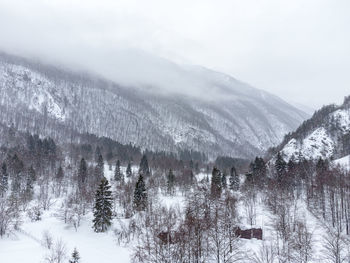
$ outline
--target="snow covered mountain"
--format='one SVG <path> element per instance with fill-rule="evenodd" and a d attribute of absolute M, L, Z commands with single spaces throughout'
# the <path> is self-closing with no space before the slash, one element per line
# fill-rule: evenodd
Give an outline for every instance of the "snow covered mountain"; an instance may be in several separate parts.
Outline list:
<path fill-rule="evenodd" d="M 179 85 L 179 91 L 175 92 L 162 87 L 166 81 L 153 84 L 145 82 L 129 86 L 100 77 L 61 69 L 1 53 L 0 58 L 0 121 L 8 125 L 13 124 L 20 130 L 27 130 L 61 139 L 72 140 L 71 131 L 83 132 L 109 137 L 123 143 L 129 143 L 153 150 L 176 151 L 180 149 L 188 149 L 203 152 L 213 157 L 220 154 L 238 157 L 252 157 L 279 143 L 285 134 L 296 128 L 308 115 L 273 95 L 245 84 L 227 75 L 196 66 L 181 66 L 169 61 L 157 63 L 158 67 L 166 64 L 169 85 Z M 180 90 L 196 90 L 196 94 L 185 93 Z M 204 96 L 198 96 L 201 92 Z"/>
<path fill-rule="evenodd" d="M 350 96 L 345 98 L 344 103 L 339 106 L 333 105 L 325 106 L 314 114 L 311 119 L 306 121 L 294 132 L 286 136 L 282 144 L 271 150 L 274 152 L 279 151 L 283 152 L 285 159 L 289 160 L 294 155 L 295 158 L 304 157 L 308 159 L 329 158 L 340 158 L 350 154 Z"/>

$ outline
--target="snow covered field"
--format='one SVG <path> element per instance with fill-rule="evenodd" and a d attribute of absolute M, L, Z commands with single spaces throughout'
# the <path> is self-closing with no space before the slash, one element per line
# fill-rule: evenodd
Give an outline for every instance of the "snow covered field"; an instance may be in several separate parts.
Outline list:
<path fill-rule="evenodd" d="M 21 262 L 32 263 L 44 263 L 46 257 L 50 252 L 44 241 L 44 234 L 48 233 L 52 238 L 53 247 L 57 242 L 61 242 L 64 246 L 68 258 L 76 247 L 81 257 L 81 262 L 88 263 L 108 263 L 112 262 L 125 263 L 132 262 L 131 258 L 132 252 L 132 245 L 130 244 L 126 247 L 118 244 L 114 230 L 120 226 L 120 222 L 126 221 L 122 219 L 115 218 L 111 229 L 105 233 L 94 233 L 92 226 L 92 222 L 93 216 L 91 211 L 84 216 L 79 227 L 75 231 L 75 228 L 64 223 L 58 216 L 62 201 L 59 199 L 52 199 L 53 204 L 48 211 L 45 211 L 40 221 L 33 222 L 24 214 L 22 223 L 19 230 L 10 235 L 0 239 L 0 263 L 17 263 Z M 168 208 L 177 206 L 184 207 L 184 199 L 181 195 L 176 195 L 172 197 L 160 195 L 159 196 L 162 205 Z M 105 177 L 111 181 L 114 171 L 114 166 L 112 170 L 105 164 L 104 171 Z M 137 173 L 138 167 L 132 167 L 133 172 Z M 122 171 L 125 175 L 126 167 L 121 167 Z M 64 262 L 69 262 L 67 258 Z"/>
<path fill-rule="evenodd" d="M 0 239 L 0 257 L 2 263 L 18 263 L 20 262 L 33 263 L 45 262 L 45 257 L 50 251 L 45 246 L 42 235 L 46 232 L 52 235 L 53 247 L 57 241 L 62 241 L 65 247 L 65 252 L 70 256 L 74 248 L 77 248 L 81 256 L 83 262 L 90 263 L 94 263 L 98 262 L 103 263 L 116 262 L 125 263 L 130 262 L 131 249 L 126 247 L 117 246 L 115 234 L 113 232 L 113 228 L 106 233 L 95 233 L 92 228 L 92 212 L 89 212 L 83 219 L 79 228 L 76 230 L 71 225 L 70 227 L 57 217 L 62 200 L 57 199 L 53 201 L 53 205 L 50 210 L 45 212 L 40 221 L 35 222 L 31 222 L 29 218 L 25 216 L 23 218 L 23 223 L 20 227 L 20 231 L 16 231 L 12 236 Z M 110 171 L 107 165 L 105 165 L 105 174 L 107 178 L 111 178 L 113 171 Z M 114 219 L 114 226 L 118 225 L 118 219 Z"/>
<path fill-rule="evenodd" d="M 83 263 L 108 263 L 112 262 L 125 263 L 132 262 L 133 244 L 135 242 L 131 242 L 126 246 L 120 245 L 117 241 L 117 236 L 113 231 L 120 226 L 120 222 L 126 221 L 126 219 L 122 219 L 114 218 L 112 228 L 106 233 L 95 233 L 92 228 L 92 211 L 88 212 L 83 218 L 80 225 L 77 229 L 64 223 L 57 215 L 59 212 L 62 200 L 54 198 L 52 207 L 42 215 L 42 220 L 35 222 L 31 222 L 27 216 L 23 215 L 23 224 L 21 224 L 20 229 L 10 236 L 0 239 L 0 255 L 1 263 L 16 263 L 20 262 L 33 263 L 44 263 L 50 251 L 47 247 L 47 242 L 44 242 L 44 233 L 52 237 L 53 247 L 59 240 L 63 245 L 68 258 L 70 256 L 74 248 L 78 249 Z M 255 219 L 251 222 L 246 200 L 243 197 L 241 192 L 236 192 L 239 201 L 237 205 L 237 209 L 239 216 L 238 226 L 243 229 L 256 228 L 261 228 L 263 231 L 263 241 L 255 239 L 248 240 L 240 239 L 239 244 L 240 249 L 246 253 L 247 258 L 253 258 L 261 253 L 263 245 L 275 245 L 276 231 L 275 227 L 276 217 L 265 205 L 262 195 L 258 194 L 255 202 L 253 211 Z M 306 207 L 306 203 L 302 200 L 298 200 L 292 207 L 297 212 L 294 216 L 305 222 L 312 235 L 313 240 L 314 258 L 308 262 L 323 262 L 322 249 L 322 242 L 324 234 L 327 232 L 324 227 L 320 222 Z M 168 208 L 178 206 L 182 209 L 185 205 L 183 196 L 179 193 L 172 197 L 163 195 L 159 193 L 159 199 L 161 204 Z M 113 175 L 113 168 L 111 171 L 106 164 L 104 173 L 109 180 Z M 195 175 L 198 181 L 207 179 L 207 174 L 202 173 Z M 346 159 L 337 160 L 337 163 L 346 163 Z M 64 262 L 69 262 L 67 258 Z M 134 171 L 138 168 L 133 167 Z M 252 262 L 250 261 L 240 261 L 243 262 Z M 125 173 L 125 166 L 123 170 Z"/>

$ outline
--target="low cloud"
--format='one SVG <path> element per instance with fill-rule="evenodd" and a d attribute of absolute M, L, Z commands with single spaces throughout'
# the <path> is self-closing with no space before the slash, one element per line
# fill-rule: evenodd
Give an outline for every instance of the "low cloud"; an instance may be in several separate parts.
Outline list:
<path fill-rule="evenodd" d="M 348 31 L 350 2 L 343 0 L 280 1 L 276 0 L 259 1 L 253 0 L 242 1 L 220 0 L 169 1 L 153 0 L 142 2 L 134 0 L 77 0 L 73 1 L 63 0 L 0 0 L 0 50 L 24 56 L 39 58 L 45 62 L 64 65 L 72 68 L 92 71 L 121 83 L 133 85 L 142 84 L 161 86 L 166 89 L 196 94 L 204 93 L 200 89 L 202 83 L 193 83 L 191 88 L 177 77 L 176 65 L 160 58 L 165 58 L 180 63 L 201 65 L 228 73 L 259 88 L 275 93 L 283 98 L 316 107 L 330 102 L 340 102 L 343 96 L 348 95 L 350 83 L 347 70 L 350 66 L 350 38 Z"/>

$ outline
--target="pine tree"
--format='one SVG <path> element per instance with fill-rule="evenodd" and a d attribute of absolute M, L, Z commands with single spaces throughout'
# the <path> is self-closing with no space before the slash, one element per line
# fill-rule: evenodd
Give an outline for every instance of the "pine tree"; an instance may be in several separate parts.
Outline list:
<path fill-rule="evenodd" d="M 194 164 L 192 158 L 189 163 L 189 168 L 192 170 L 194 168 Z"/>
<path fill-rule="evenodd" d="M 235 167 L 233 166 L 230 171 L 229 186 L 230 189 L 233 190 L 237 191 L 239 188 L 239 176 L 236 171 Z"/>
<path fill-rule="evenodd" d="M 8 189 L 8 178 L 7 167 L 6 163 L 3 163 L 1 167 L 0 180 L 0 195 L 2 198 Z"/>
<path fill-rule="evenodd" d="M 196 173 L 199 173 L 200 171 L 199 167 L 199 163 L 197 161 L 195 164 L 195 168 L 194 169 Z"/>
<path fill-rule="evenodd" d="M 33 186 L 33 182 L 32 178 L 29 174 L 28 172 L 26 179 L 25 193 L 23 194 L 25 194 L 25 198 L 27 201 L 31 200 L 34 194 Z"/>
<path fill-rule="evenodd" d="M 101 154 L 101 149 L 98 145 L 95 150 L 95 161 L 98 162 L 99 158 L 99 157 Z"/>
<path fill-rule="evenodd" d="M 250 186 L 254 185 L 254 177 L 252 173 L 250 172 L 246 173 L 245 176 L 246 178 L 245 183 L 250 185 Z"/>
<path fill-rule="evenodd" d="M 135 188 L 134 193 L 134 197 L 133 201 L 134 209 L 138 211 L 142 211 L 146 210 L 147 204 L 147 196 L 146 187 L 143 178 L 142 174 L 140 174 L 137 182 Z"/>
<path fill-rule="evenodd" d="M 102 155 L 100 154 L 98 158 L 97 164 L 95 168 L 95 179 L 100 180 L 104 177 L 104 163 Z"/>
<path fill-rule="evenodd" d="M 293 177 L 294 177 L 296 168 L 295 158 L 293 154 L 292 156 L 289 160 L 287 164 L 287 166 L 288 174 Z"/>
<path fill-rule="evenodd" d="M 258 178 L 260 180 L 266 176 L 266 165 L 263 159 L 258 157 L 256 157 L 254 162 L 252 163 L 250 167 L 251 169 L 251 173 L 253 174 L 254 178 Z"/>
<path fill-rule="evenodd" d="M 221 195 L 222 187 L 222 183 L 221 174 L 220 170 L 215 167 L 214 167 L 212 172 L 211 187 L 211 194 L 213 198 L 219 198 Z"/>
<path fill-rule="evenodd" d="M 195 177 L 193 172 L 191 169 L 190 174 L 190 184 L 193 185 L 194 183 L 194 181 Z"/>
<path fill-rule="evenodd" d="M 123 181 L 123 175 L 120 168 L 120 162 L 121 161 L 117 160 L 115 169 L 114 180 L 117 181 Z"/>
<path fill-rule="evenodd" d="M 139 173 L 143 175 L 149 175 L 150 173 L 150 169 L 148 163 L 147 156 L 144 154 L 141 160 L 139 168 Z"/>
<path fill-rule="evenodd" d="M 222 187 L 225 189 L 227 186 L 227 181 L 226 174 L 225 170 L 222 174 L 221 179 Z"/>
<path fill-rule="evenodd" d="M 278 152 L 277 157 L 275 163 L 275 167 L 277 175 L 277 178 L 279 182 L 281 182 L 283 177 L 285 174 L 286 169 L 286 165 L 287 165 L 282 156 L 280 152 Z"/>
<path fill-rule="evenodd" d="M 126 172 L 127 177 L 131 177 L 132 175 L 131 163 L 129 162 L 127 167 Z"/>
<path fill-rule="evenodd" d="M 104 232 L 108 229 L 111 224 L 112 216 L 112 193 L 110 190 L 111 186 L 109 184 L 108 180 L 104 177 L 103 177 L 99 186 L 96 192 L 95 199 L 94 212 L 93 227 L 95 232 Z"/>
<path fill-rule="evenodd" d="M 175 177 L 171 169 L 170 168 L 167 178 L 167 190 L 169 194 L 173 194 L 174 192 Z"/>
<path fill-rule="evenodd" d="M 11 168 L 13 176 L 12 178 L 11 189 L 13 193 L 19 193 L 21 189 L 20 189 L 21 187 L 22 175 L 24 167 L 24 165 L 23 163 L 15 153 L 11 160 Z"/>
<path fill-rule="evenodd" d="M 87 166 L 86 162 L 84 158 L 82 158 L 80 164 L 78 174 L 78 180 L 79 184 L 84 184 L 87 178 Z"/>
<path fill-rule="evenodd" d="M 56 176 L 56 179 L 60 181 L 63 179 L 64 175 L 63 169 L 62 166 L 59 166 Z"/>
<path fill-rule="evenodd" d="M 29 169 L 28 174 L 32 181 L 33 182 L 35 182 L 37 178 L 36 177 L 36 173 L 32 165 L 31 165 Z"/>
<path fill-rule="evenodd" d="M 80 261 L 80 257 L 79 253 L 75 247 L 74 250 L 72 254 L 72 257 L 69 261 L 69 263 L 79 263 Z"/>

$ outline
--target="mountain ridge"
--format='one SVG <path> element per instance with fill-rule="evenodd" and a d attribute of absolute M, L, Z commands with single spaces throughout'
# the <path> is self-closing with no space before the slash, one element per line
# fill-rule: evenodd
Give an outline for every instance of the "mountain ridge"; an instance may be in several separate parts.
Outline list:
<path fill-rule="evenodd" d="M 225 89 L 228 94 L 224 99 L 214 98 L 210 100 L 187 95 L 165 92 L 156 92 L 152 90 L 120 85 L 113 81 L 85 73 L 76 73 L 13 56 L 0 53 L 0 88 L 3 95 L 0 103 L 2 120 L 6 123 L 14 122 L 18 128 L 31 130 L 52 136 L 56 126 L 112 138 L 123 143 L 132 143 L 145 149 L 156 150 L 164 150 L 174 152 L 180 149 L 189 149 L 199 151 L 213 156 L 226 155 L 237 157 L 251 157 L 260 154 L 270 146 L 278 143 L 285 133 L 297 127 L 307 115 L 275 96 L 247 85 L 225 74 L 196 67 L 197 72 L 188 71 L 183 79 L 205 84 L 205 91 L 211 88 L 217 92 Z"/>
<path fill-rule="evenodd" d="M 310 159 L 327 158 L 336 159 L 344 157 L 350 153 L 350 96 L 345 97 L 342 105 L 331 104 L 323 107 L 320 110 L 316 111 L 312 117 L 304 122 L 293 132 L 286 135 L 281 144 L 276 147 L 269 150 L 269 155 L 271 156 L 277 152 L 281 152 L 285 159 L 289 160 L 293 156 L 297 159 L 303 158 Z"/>

